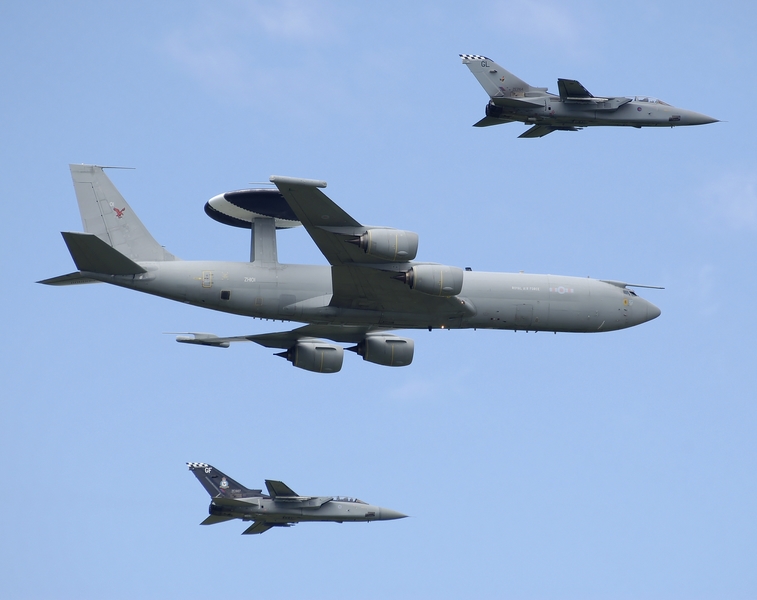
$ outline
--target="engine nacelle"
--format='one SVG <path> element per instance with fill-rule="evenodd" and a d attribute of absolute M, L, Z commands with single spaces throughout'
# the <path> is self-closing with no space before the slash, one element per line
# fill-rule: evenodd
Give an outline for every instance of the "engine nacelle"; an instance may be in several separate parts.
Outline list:
<path fill-rule="evenodd" d="M 357 245 L 370 255 L 386 260 L 400 262 L 413 260 L 417 254 L 419 237 L 417 233 L 408 231 L 384 228 L 368 229 L 364 234 L 349 241 Z"/>
<path fill-rule="evenodd" d="M 414 353 L 414 340 L 391 335 L 373 334 L 367 336 L 364 340 L 360 342 L 355 346 L 347 349 L 354 351 L 366 361 L 385 366 L 399 367 L 411 364 Z"/>
<path fill-rule="evenodd" d="M 318 340 L 300 340 L 292 347 L 284 352 L 275 354 L 285 358 L 298 368 L 313 372 L 322 373 L 334 373 L 340 371 L 343 363 L 343 353 L 344 349 L 340 346 L 334 345 Z"/>
<path fill-rule="evenodd" d="M 395 277 L 407 284 L 413 289 L 430 295 L 447 297 L 457 295 L 462 291 L 464 272 L 462 268 L 443 265 L 415 265 L 408 271 Z"/>

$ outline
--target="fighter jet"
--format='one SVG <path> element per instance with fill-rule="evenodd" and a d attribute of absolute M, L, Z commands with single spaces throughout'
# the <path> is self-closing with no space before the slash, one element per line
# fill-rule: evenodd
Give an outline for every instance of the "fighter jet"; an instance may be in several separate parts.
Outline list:
<path fill-rule="evenodd" d="M 668 127 L 714 123 L 717 119 L 691 111 L 674 107 L 658 99 L 648 96 L 622 97 L 594 97 L 578 80 L 558 79 L 559 96 L 548 92 L 546 87 L 533 87 L 488 58 L 480 55 L 461 54 L 462 62 L 468 67 L 490 97 L 483 119 L 474 124 L 476 128 L 517 121 L 533 126 L 518 137 L 523 138 L 542 137 L 556 130 L 575 131 L 591 126 Z"/>
<path fill-rule="evenodd" d="M 263 319 L 301 322 L 307 324 L 291 331 L 222 337 L 209 333 L 185 333 L 176 338 L 178 342 L 224 348 L 235 342 L 250 341 L 284 351 L 279 353 L 296 367 L 310 371 L 332 373 L 341 370 L 345 344 L 366 361 L 385 366 L 409 366 L 414 354 L 414 341 L 388 332 L 399 329 L 454 329 L 473 328 L 557 332 L 604 332 L 635 326 L 657 317 L 661 311 L 630 288 L 643 286 L 617 281 L 540 274 L 476 272 L 455 266 L 414 261 L 418 250 L 418 233 L 361 224 L 321 192 L 326 182 L 278 176 L 270 177 L 277 189 L 251 189 L 220 194 L 209 201 L 204 210 L 218 221 L 252 230 L 250 262 L 181 261 L 158 244 L 98 165 L 70 165 L 85 233 L 65 232 L 61 233 L 79 271 L 39 282 L 52 286 L 104 282 L 200 307 Z M 276 229 L 302 224 L 331 266 L 280 264 L 277 258 Z"/>
<path fill-rule="evenodd" d="M 264 480 L 269 494 L 263 494 L 261 489 L 248 489 L 220 471 L 205 463 L 188 462 L 188 466 L 211 497 L 208 516 L 200 525 L 210 525 L 235 519 L 254 522 L 242 534 L 261 534 L 273 527 L 289 527 L 296 523 L 309 521 L 350 522 L 402 519 L 408 516 L 396 511 L 372 505 L 353 497 L 311 496 L 300 496 L 281 481 Z"/>

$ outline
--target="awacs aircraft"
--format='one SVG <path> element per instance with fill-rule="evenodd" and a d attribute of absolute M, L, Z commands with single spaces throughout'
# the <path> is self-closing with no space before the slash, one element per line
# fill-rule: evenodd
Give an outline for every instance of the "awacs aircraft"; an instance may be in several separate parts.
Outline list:
<path fill-rule="evenodd" d="M 281 481 L 264 480 L 268 493 L 264 495 L 260 489 L 248 489 L 209 464 L 189 462 L 188 466 L 211 497 L 208 516 L 200 525 L 209 525 L 236 519 L 254 522 L 242 534 L 261 534 L 273 527 L 288 527 L 299 522 L 353 522 L 400 519 L 408 516 L 396 511 L 368 504 L 356 498 L 324 496 L 300 496 Z"/>
<path fill-rule="evenodd" d="M 674 107 L 658 99 L 649 96 L 623 97 L 594 97 L 578 80 L 558 79 L 558 95 L 548 93 L 547 88 L 533 87 L 508 71 L 487 57 L 476 55 L 461 54 L 462 62 L 468 67 L 490 97 L 485 112 L 486 116 L 473 126 L 483 127 L 516 121 L 533 126 L 518 137 L 527 138 L 542 137 L 556 130 L 575 131 L 588 126 L 667 127 L 708 124 L 719 121 L 703 114 Z"/>
<path fill-rule="evenodd" d="M 660 310 L 628 288 L 643 287 L 617 281 L 550 275 L 475 272 L 454 266 L 415 261 L 419 235 L 410 231 L 362 225 L 321 192 L 325 182 L 276 176 L 270 178 L 278 189 L 243 190 L 219 195 L 209 200 L 205 211 L 217 221 L 252 229 L 250 262 L 180 261 L 156 242 L 99 166 L 89 165 L 70 165 L 85 233 L 63 232 L 63 238 L 79 271 L 40 282 L 51 285 L 104 282 L 206 308 L 264 319 L 295 321 L 307 324 L 291 331 L 227 337 L 204 333 L 181 334 L 177 342 L 227 348 L 232 342 L 250 341 L 276 349 L 296 367 L 314 372 L 336 372 L 342 368 L 344 347 L 330 342 L 353 344 L 350 348 L 369 362 L 387 366 L 410 365 L 414 351 L 414 340 L 387 333 L 397 329 L 446 329 L 475 328 L 557 332 L 605 332 L 634 326 L 658 317 Z M 282 264 L 277 261 L 276 228 L 303 225 L 331 266 Z"/>

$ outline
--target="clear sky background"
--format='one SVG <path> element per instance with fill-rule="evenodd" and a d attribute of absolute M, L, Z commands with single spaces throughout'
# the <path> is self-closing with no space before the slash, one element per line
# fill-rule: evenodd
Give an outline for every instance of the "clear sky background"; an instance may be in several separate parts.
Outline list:
<path fill-rule="evenodd" d="M 757 10 L 753 2 L 597 1 L 346 2 L 176 1 L 159 2 L 14 2 L 0 7 L 0 196 L 0 245 L 4 269 L 0 449 L 6 467 L 0 490 L 0 595 L 4 598 L 203 598 L 225 596 L 273 598 L 754 598 L 757 594 L 757 310 L 757 167 L 755 105 L 757 98 Z M 366 363 L 350 353 L 336 376 L 303 372 L 254 343 L 223 350 L 180 345 L 165 331 L 207 331 L 222 335 L 261 333 L 290 327 L 195 308 L 105 285 L 53 288 L 33 282 L 75 270 L 59 232 L 82 230 L 67 164 L 76 162 L 137 167 L 108 174 L 156 238 L 182 259 L 247 260 L 250 234 L 207 219 L 202 207 L 209 198 L 276 174 L 328 180 L 327 194 L 359 221 L 419 232 L 419 259 L 489 270 L 577 275 L 666 286 L 638 292 L 663 309 L 661 318 L 631 330 L 591 335 L 465 331 L 403 332 L 417 341 L 414 364 L 397 370 Z M 530 83 L 556 89 L 557 77 L 579 79 L 595 96 L 648 94 L 725 121 L 712 125 L 666 129 L 597 128 L 524 140 L 520 123 L 475 129 L 488 98 L 457 54 L 485 54 Z M 368 524 L 308 524 L 245 537 L 241 521 L 200 528 L 210 500 L 184 462 L 207 461 L 252 488 L 278 478 L 302 494 L 350 495 L 412 515 L 408 520 Z M 281 262 L 326 263 L 303 229 L 278 233 Z"/>

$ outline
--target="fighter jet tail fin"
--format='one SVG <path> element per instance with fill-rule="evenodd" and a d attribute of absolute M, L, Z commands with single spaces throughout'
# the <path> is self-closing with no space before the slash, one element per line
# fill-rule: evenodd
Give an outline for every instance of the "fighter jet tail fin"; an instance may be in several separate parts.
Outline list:
<path fill-rule="evenodd" d="M 204 463 L 188 462 L 187 465 L 211 497 L 241 498 L 261 496 L 261 490 L 254 490 L 247 488 L 222 472 L 208 464 Z"/>
<path fill-rule="evenodd" d="M 104 172 L 102 167 L 94 165 L 72 164 L 70 168 L 83 225 L 86 232 L 93 234 L 105 243 L 133 261 L 161 261 L 176 260 L 175 256 L 165 250 L 152 236 Z"/>
<path fill-rule="evenodd" d="M 504 97 L 523 97 L 526 92 L 533 91 L 546 92 L 546 88 L 537 88 L 530 85 L 505 69 L 487 57 L 479 55 L 461 54 L 462 62 L 467 65 L 470 70 L 491 98 Z"/>

